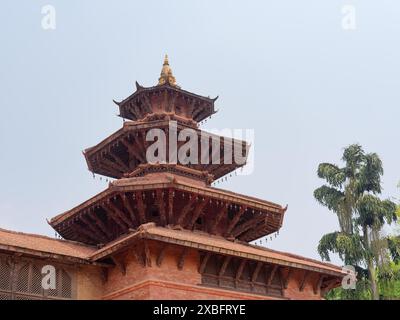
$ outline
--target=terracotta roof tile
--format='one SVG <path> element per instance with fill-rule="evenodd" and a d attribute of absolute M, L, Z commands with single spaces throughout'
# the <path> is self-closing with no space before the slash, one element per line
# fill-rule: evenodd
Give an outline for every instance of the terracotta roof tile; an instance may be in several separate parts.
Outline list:
<path fill-rule="evenodd" d="M 34 251 L 67 256 L 84 259 L 95 251 L 97 249 L 92 247 L 71 241 L 56 239 L 40 235 L 19 232 L 2 229 L 0 227 L 0 249 L 6 250 L 17 251 L 17 249 L 25 249 Z"/>

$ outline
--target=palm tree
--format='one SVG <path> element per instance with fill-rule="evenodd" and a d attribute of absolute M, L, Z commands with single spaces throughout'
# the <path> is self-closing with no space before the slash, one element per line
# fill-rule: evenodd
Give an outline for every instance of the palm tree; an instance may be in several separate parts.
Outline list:
<path fill-rule="evenodd" d="M 382 227 L 386 224 L 391 224 L 396 218 L 396 204 L 389 200 L 381 200 L 378 196 L 381 192 L 381 177 L 383 173 L 382 163 L 377 153 L 365 153 L 360 145 L 356 144 L 348 146 L 344 151 L 342 159 L 344 163 L 343 167 L 328 163 L 321 163 L 318 168 L 318 176 L 326 180 L 327 184 L 315 189 L 314 195 L 318 202 L 327 207 L 337 215 L 339 223 L 340 230 L 323 236 L 319 243 L 318 250 L 323 260 L 330 260 L 329 253 L 337 253 L 345 265 L 355 265 L 359 278 L 365 278 L 369 283 L 372 299 L 379 299 L 379 291 L 377 283 L 376 268 L 387 262 L 388 254 L 388 245 L 386 239 L 381 234 Z"/>

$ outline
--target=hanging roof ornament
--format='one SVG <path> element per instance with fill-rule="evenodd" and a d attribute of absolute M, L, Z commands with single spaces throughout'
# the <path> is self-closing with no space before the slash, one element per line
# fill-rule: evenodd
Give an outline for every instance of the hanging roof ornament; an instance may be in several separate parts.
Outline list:
<path fill-rule="evenodd" d="M 163 85 L 167 84 L 171 86 L 180 87 L 176 84 L 176 80 L 172 73 L 172 69 L 170 68 L 168 59 L 168 55 L 166 53 L 164 60 L 163 66 L 161 71 L 158 83 L 158 85 Z"/>

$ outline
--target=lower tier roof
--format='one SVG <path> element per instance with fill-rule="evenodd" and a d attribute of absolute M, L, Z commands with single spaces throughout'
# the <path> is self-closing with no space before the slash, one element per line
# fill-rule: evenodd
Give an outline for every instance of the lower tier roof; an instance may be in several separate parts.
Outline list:
<path fill-rule="evenodd" d="M 281 226 L 286 208 L 274 203 L 211 187 L 205 183 L 182 176 L 166 172 L 148 173 L 144 177 L 125 178 L 112 182 L 106 190 L 72 209 L 51 219 L 49 223 L 63 238 L 90 244 L 105 244 L 127 233 L 145 223 L 154 222 L 159 226 L 176 225 L 188 230 L 199 230 L 233 239 L 238 239 L 248 242 L 278 231 Z"/>
<path fill-rule="evenodd" d="M 108 265 L 102 262 L 108 257 L 127 249 L 136 241 L 146 239 L 196 249 L 203 252 L 215 253 L 269 263 L 283 267 L 302 269 L 340 278 L 348 274 L 339 267 L 331 264 L 289 253 L 268 249 L 264 247 L 253 245 L 247 243 L 227 240 L 222 237 L 210 235 L 200 231 L 179 230 L 157 226 L 153 223 L 148 223 L 126 235 L 119 238 L 99 249 L 95 246 L 89 246 L 71 241 L 51 238 L 45 236 L 0 229 L 0 252 L 45 258 L 52 258 L 68 263 L 72 258 L 75 263 L 94 264 L 103 267 Z"/>

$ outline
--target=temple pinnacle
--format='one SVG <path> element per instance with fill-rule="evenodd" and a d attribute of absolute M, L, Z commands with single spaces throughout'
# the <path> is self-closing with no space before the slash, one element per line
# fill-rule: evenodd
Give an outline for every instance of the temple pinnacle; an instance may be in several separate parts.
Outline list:
<path fill-rule="evenodd" d="M 160 76 L 158 83 L 158 85 L 163 85 L 168 84 L 172 86 L 176 86 L 178 87 L 176 83 L 176 80 L 172 73 L 172 69 L 170 68 L 168 59 L 168 55 L 166 54 L 164 59 L 163 66 L 161 71 Z"/>

